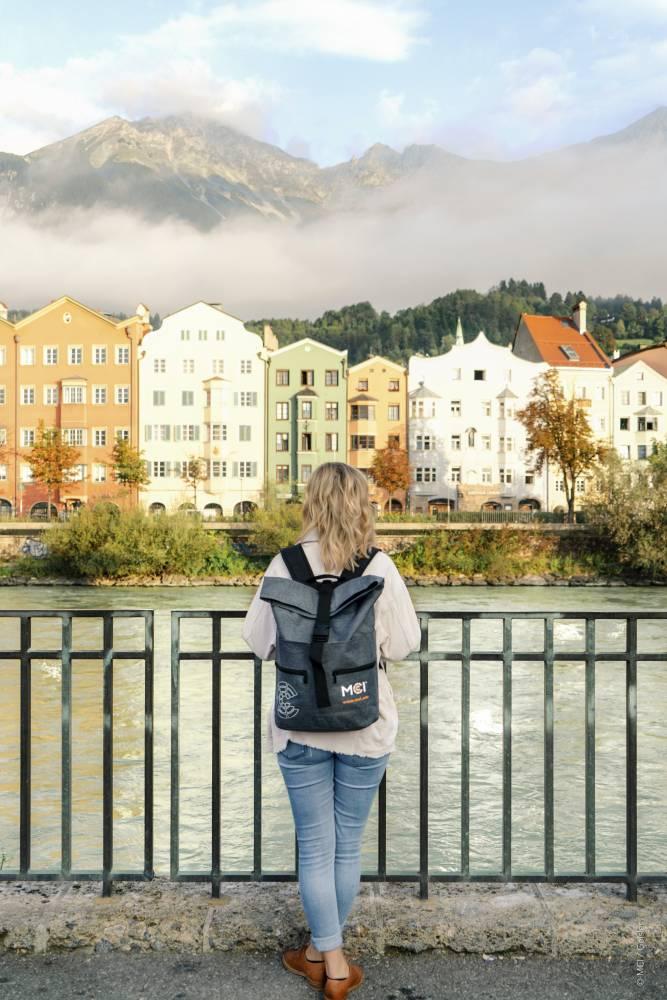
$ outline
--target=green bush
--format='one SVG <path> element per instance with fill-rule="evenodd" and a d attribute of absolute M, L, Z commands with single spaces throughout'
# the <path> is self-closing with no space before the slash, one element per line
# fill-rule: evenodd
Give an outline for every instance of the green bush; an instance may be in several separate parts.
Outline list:
<path fill-rule="evenodd" d="M 551 574 L 559 577 L 598 574 L 610 571 L 607 557 L 592 538 L 514 529 L 508 525 L 497 529 L 478 529 L 435 532 L 419 538 L 413 545 L 394 556 L 397 566 L 403 574 L 411 576 L 483 574 L 486 578 L 513 579 L 526 574 Z"/>
<path fill-rule="evenodd" d="M 248 518 L 252 524 L 252 531 L 249 541 L 254 551 L 260 555 L 275 555 L 280 548 L 293 544 L 298 537 L 302 529 L 302 504 L 293 502 L 289 503 L 269 497 L 263 507 L 255 509 Z"/>
<path fill-rule="evenodd" d="M 667 472 L 662 454 L 658 452 L 658 461 L 645 466 L 640 463 L 622 462 L 614 453 L 609 456 L 598 477 L 598 489 L 586 500 L 586 511 L 588 522 L 596 533 L 599 550 L 629 574 L 660 581 L 667 579 Z"/>
<path fill-rule="evenodd" d="M 115 579 L 136 575 L 158 576 L 169 573 L 196 576 L 211 573 L 243 573 L 247 567 L 246 560 L 235 551 L 228 538 L 206 530 L 198 519 L 182 513 L 155 517 L 138 508 L 122 512 L 101 504 L 91 508 L 85 508 L 68 522 L 54 526 L 48 533 L 49 554 L 46 561 L 51 571 L 76 578 L 98 579 L 103 577 Z"/>

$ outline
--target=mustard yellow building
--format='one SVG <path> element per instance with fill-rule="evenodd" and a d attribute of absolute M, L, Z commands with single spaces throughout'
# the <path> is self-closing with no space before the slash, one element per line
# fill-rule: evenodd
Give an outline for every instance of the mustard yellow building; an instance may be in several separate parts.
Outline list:
<path fill-rule="evenodd" d="M 368 477 L 376 450 L 384 448 L 393 443 L 402 449 L 407 449 L 407 372 L 405 367 L 386 358 L 374 356 L 349 368 L 348 377 L 347 427 L 348 433 L 348 463 L 364 471 Z M 391 499 L 386 491 L 380 489 L 369 479 L 372 500 L 378 510 L 383 512 L 388 511 L 390 502 L 393 511 L 405 510 L 406 491 L 396 491 Z"/>
<path fill-rule="evenodd" d="M 150 328 L 148 308 L 140 306 L 133 317 L 119 322 L 65 296 L 15 323 L 9 322 L 7 307 L 0 303 L 0 510 L 28 514 L 46 506 L 46 489 L 33 482 L 25 455 L 35 440 L 40 419 L 49 427 L 61 428 L 64 438 L 79 450 L 75 479 L 51 496 L 54 504 L 60 509 L 117 496 L 120 489 L 113 479 L 111 451 L 117 436 L 138 445 L 138 355 L 143 336 Z"/>

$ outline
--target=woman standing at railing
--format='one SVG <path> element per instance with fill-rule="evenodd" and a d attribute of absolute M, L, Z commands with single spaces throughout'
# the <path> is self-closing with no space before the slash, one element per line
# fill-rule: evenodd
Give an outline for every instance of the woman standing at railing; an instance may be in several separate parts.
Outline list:
<path fill-rule="evenodd" d="M 407 589 L 390 556 L 375 548 L 374 516 L 365 475 L 348 464 L 333 462 L 318 466 L 307 484 L 304 497 L 301 545 L 275 555 L 251 604 L 244 625 L 244 638 L 255 654 L 265 660 L 276 659 L 278 674 L 295 681 L 282 680 L 267 720 L 267 748 L 275 753 L 288 791 L 299 847 L 299 891 L 311 932 L 308 944 L 283 952 L 283 966 L 323 991 L 326 1000 L 342 1000 L 364 980 L 361 967 L 345 960 L 342 931 L 360 884 L 362 837 L 370 810 L 396 740 L 398 718 L 391 687 L 381 661 L 402 659 L 420 646 L 420 626 Z M 345 711 L 370 711 L 375 720 L 360 728 L 340 728 Z M 375 662 L 358 667 L 348 665 L 370 636 L 375 649 Z M 298 631 L 308 628 L 310 662 L 299 662 L 304 669 L 296 670 L 299 646 Z M 285 728 L 287 719 L 296 719 L 301 705 L 303 730 Z M 330 730 L 321 729 L 322 719 L 336 719 Z M 338 672 L 351 683 L 334 685 Z M 330 628 L 337 645 L 326 647 Z M 290 636 L 280 634 L 287 620 Z M 344 578 L 332 589 L 332 577 Z M 289 655 L 293 663 L 277 662 Z"/>

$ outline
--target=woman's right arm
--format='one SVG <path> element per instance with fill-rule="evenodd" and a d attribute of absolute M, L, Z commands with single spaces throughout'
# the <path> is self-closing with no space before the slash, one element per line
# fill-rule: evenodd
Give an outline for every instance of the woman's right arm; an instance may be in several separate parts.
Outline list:
<path fill-rule="evenodd" d="M 272 660 L 275 656 L 276 626 L 272 608 L 268 602 L 261 599 L 260 594 L 263 580 L 256 591 L 245 617 L 242 634 L 243 638 L 256 656 L 264 660 Z M 278 553 L 266 569 L 265 576 L 283 576 L 288 575 L 283 561 Z"/>

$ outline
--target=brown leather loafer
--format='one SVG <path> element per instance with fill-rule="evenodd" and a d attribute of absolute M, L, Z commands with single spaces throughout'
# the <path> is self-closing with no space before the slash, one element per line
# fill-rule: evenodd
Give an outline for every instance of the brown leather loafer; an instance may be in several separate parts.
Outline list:
<path fill-rule="evenodd" d="M 326 975 L 324 960 L 311 960 L 306 957 L 307 944 L 298 949 L 287 949 L 282 956 L 282 964 L 288 971 L 305 978 L 311 987 L 322 991 L 325 983 Z"/>
<path fill-rule="evenodd" d="M 362 984 L 364 977 L 363 969 L 358 965 L 349 962 L 349 975 L 344 979 L 326 978 L 324 989 L 324 996 L 325 1000 L 346 1000 L 349 993 L 356 989 Z"/>

